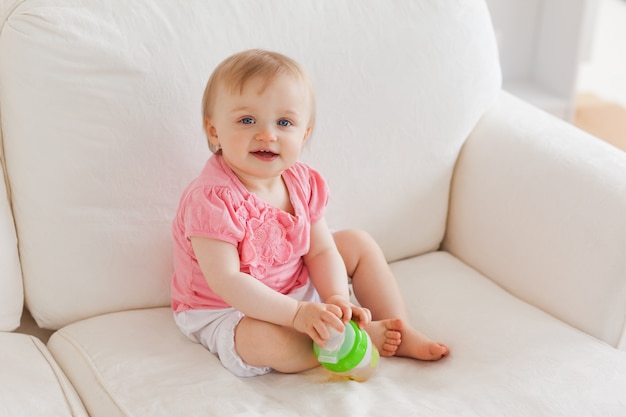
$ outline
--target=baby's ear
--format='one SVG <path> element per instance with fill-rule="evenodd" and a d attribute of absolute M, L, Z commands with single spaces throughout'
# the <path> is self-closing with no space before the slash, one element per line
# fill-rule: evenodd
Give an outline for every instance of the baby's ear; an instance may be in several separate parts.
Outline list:
<path fill-rule="evenodd" d="M 207 136 L 210 136 L 211 134 L 211 130 L 213 127 L 213 125 L 210 118 L 208 116 L 204 118 L 204 129 Z"/>
<path fill-rule="evenodd" d="M 221 149 L 221 147 L 215 126 L 214 126 L 209 117 L 205 117 L 204 122 L 204 128 L 209 148 L 213 153 L 218 153 Z"/>
<path fill-rule="evenodd" d="M 213 139 L 217 140 L 217 138 L 218 138 L 216 129 L 211 120 L 209 117 L 205 117 L 204 122 L 204 127 L 205 133 L 208 139 L 212 141 Z"/>
<path fill-rule="evenodd" d="M 303 143 L 305 143 L 309 138 L 311 134 L 312 130 L 312 126 L 309 125 L 306 129 L 303 139 Z"/>

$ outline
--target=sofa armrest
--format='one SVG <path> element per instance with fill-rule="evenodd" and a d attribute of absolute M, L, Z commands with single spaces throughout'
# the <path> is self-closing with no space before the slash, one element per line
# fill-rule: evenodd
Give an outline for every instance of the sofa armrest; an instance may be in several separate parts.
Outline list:
<path fill-rule="evenodd" d="M 515 295 L 560 319 L 614 346 L 624 348 L 624 334 L 626 311 L 626 153 L 504 92 L 497 103 L 483 118 L 469 137 L 461 153 L 453 179 L 448 227 L 443 247 Z"/>
<path fill-rule="evenodd" d="M 0 331 L 11 331 L 19 327 L 24 301 L 24 295 L 21 270 L 18 251 L 18 243 L 7 184 L 3 154 L 2 134 L 0 130 Z"/>

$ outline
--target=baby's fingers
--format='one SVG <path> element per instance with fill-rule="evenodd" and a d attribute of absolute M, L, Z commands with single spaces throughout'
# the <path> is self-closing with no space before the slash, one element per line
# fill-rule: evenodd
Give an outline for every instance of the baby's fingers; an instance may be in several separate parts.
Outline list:
<path fill-rule="evenodd" d="M 372 318 L 371 312 L 369 309 L 360 307 L 353 307 L 352 314 L 353 314 L 353 318 L 360 328 L 365 328 L 371 322 Z"/>
<path fill-rule="evenodd" d="M 324 340 L 327 340 L 330 336 L 327 326 L 333 327 L 339 331 L 343 331 L 343 324 L 337 315 L 338 311 L 338 307 L 320 303 L 308 302 L 300 302 L 293 319 L 293 328 L 308 335 L 312 340 L 319 344 L 323 344 Z"/>
<path fill-rule="evenodd" d="M 335 327 L 334 320 L 339 320 L 332 314 L 326 312 L 326 316 L 322 315 L 319 322 L 318 320 L 315 324 L 314 323 L 311 329 L 307 334 L 315 343 L 324 348 L 325 343 L 330 337 L 330 326 Z M 324 319 L 330 320 L 330 322 L 326 322 Z"/>
<path fill-rule="evenodd" d="M 331 313 L 335 316 L 340 319 L 344 316 L 344 313 L 341 307 L 334 304 L 325 304 L 326 311 L 330 312 Z"/>
<path fill-rule="evenodd" d="M 313 342 L 322 347 L 324 347 L 325 341 L 331 336 L 325 324 L 322 323 L 314 325 L 310 332 L 306 334 L 313 340 Z"/>

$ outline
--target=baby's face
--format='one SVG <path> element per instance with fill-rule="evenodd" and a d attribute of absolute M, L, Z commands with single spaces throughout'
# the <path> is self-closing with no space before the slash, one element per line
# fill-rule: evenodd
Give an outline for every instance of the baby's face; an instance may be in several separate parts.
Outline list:
<path fill-rule="evenodd" d="M 269 82 L 261 77 L 252 78 L 246 82 L 240 94 L 221 87 L 217 92 L 213 114 L 206 122 L 207 135 L 212 143 L 221 147 L 224 160 L 242 181 L 274 178 L 279 176 L 296 162 L 304 144 L 310 133 L 311 99 L 305 83 L 291 76 L 278 76 Z"/>

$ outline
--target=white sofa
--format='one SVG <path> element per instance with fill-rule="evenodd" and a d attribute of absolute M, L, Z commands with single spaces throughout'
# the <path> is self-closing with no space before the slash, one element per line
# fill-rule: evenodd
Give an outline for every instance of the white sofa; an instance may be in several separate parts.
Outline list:
<path fill-rule="evenodd" d="M 0 183 L 0 403 L 1 416 L 233 416 L 237 415 L 304 416 L 626 416 L 626 154 L 501 91 L 497 53 L 487 8 L 481 0 L 432 0 L 383 2 L 375 0 L 266 1 L 64 0 L 2 0 L 0 44 L 0 101 L 2 165 L 6 184 Z M 427 334 L 450 345 L 452 355 L 436 363 L 384 357 L 375 375 L 365 383 L 340 380 L 320 368 L 297 375 L 272 374 L 244 379 L 233 376 L 204 348 L 188 340 L 175 328 L 169 306 L 169 282 L 172 270 L 170 224 L 181 191 L 210 155 L 201 128 L 199 105 L 203 87 L 213 67 L 226 56 L 251 46 L 276 50 L 294 57 L 311 73 L 318 95 L 318 122 L 304 159 L 320 170 L 329 181 L 332 195 L 327 217 L 333 228 L 363 228 L 379 241 L 399 281 L 415 324 Z M 46 346 L 33 336 L 13 331 L 19 324 L 24 302 L 40 328 L 56 330 Z"/>

